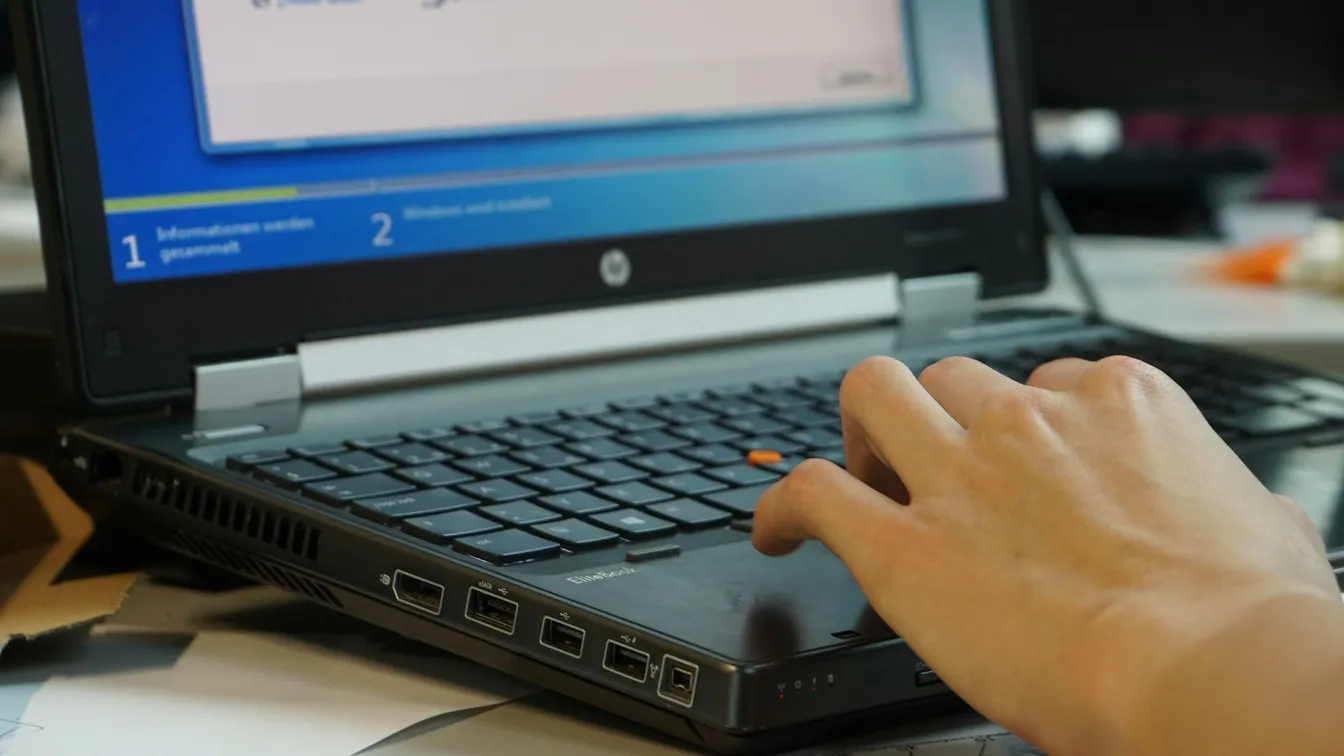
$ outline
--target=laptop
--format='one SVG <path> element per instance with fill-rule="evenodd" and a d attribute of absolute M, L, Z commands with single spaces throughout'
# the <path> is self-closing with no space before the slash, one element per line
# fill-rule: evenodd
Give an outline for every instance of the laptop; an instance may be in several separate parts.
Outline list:
<path fill-rule="evenodd" d="M 29 0 L 13 4 L 65 391 L 108 417 L 61 430 L 56 474 L 83 501 L 111 504 L 116 526 L 168 551 L 253 579 L 598 706 L 711 752 L 763 752 L 833 737 L 955 696 L 873 611 L 841 563 L 817 544 L 781 560 L 757 555 L 748 540 L 758 496 L 808 456 L 843 462 L 836 395 L 846 369 L 871 354 L 894 354 L 917 369 L 951 354 L 974 356 L 1016 379 L 1055 356 L 1135 355 L 1173 374 L 1269 484 L 1300 498 L 1344 557 L 1344 386 L 1321 376 L 1133 331 L 1088 312 L 985 309 L 982 303 L 1044 289 L 1047 267 L 1030 123 L 1029 74 L 1020 3 L 1009 0 L 520 0 L 505 2 L 259 0 Z"/>

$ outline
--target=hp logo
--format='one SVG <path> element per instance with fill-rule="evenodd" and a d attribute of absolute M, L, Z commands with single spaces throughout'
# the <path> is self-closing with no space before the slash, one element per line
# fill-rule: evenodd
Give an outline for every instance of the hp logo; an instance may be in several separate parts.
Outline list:
<path fill-rule="evenodd" d="M 621 288 L 627 285 L 632 277 L 633 269 L 631 259 L 622 251 L 618 249 L 609 251 L 602 256 L 600 263 L 600 273 L 603 281 L 609 288 Z"/>

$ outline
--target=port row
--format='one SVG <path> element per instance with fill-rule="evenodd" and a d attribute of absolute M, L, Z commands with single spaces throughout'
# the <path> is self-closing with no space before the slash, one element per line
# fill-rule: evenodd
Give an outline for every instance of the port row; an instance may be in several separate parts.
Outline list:
<path fill-rule="evenodd" d="M 514 636 L 520 608 L 517 602 L 473 586 L 468 592 L 465 614 L 466 619 L 506 635 Z M 659 671 L 658 694 L 661 698 L 688 708 L 694 704 L 699 671 L 698 665 L 670 655 L 664 655 Z M 434 616 L 441 616 L 445 593 L 442 585 L 397 569 L 393 581 L 393 593 L 398 602 Z M 604 649 L 603 670 L 641 685 L 648 681 L 652 664 L 651 654 L 614 640 L 608 640 Z M 586 630 L 550 615 L 543 619 L 539 643 L 545 648 L 575 659 L 582 658 L 586 640 Z"/>

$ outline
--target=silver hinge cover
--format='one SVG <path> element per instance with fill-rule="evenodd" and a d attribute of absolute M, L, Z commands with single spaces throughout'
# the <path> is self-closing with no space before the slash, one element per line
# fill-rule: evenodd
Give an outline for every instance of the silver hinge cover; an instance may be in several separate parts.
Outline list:
<path fill-rule="evenodd" d="M 983 289 L 983 280 L 979 273 L 958 274 L 901 280 L 899 284 L 901 303 L 900 342 L 903 347 L 934 345 L 948 340 L 954 331 L 974 326 Z"/>
<path fill-rule="evenodd" d="M 303 371 L 298 355 L 285 355 L 269 358 L 199 366 L 195 370 L 195 408 L 197 412 L 240 409 L 262 405 L 301 400 L 303 391 Z"/>

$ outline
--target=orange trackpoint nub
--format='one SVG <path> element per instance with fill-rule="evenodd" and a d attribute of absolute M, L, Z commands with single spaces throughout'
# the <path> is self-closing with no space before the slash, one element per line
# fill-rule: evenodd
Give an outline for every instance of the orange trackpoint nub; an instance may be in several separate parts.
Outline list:
<path fill-rule="evenodd" d="M 767 450 L 755 450 L 748 453 L 747 458 L 748 465 L 755 466 L 778 464 L 783 461 L 783 455 L 779 452 Z"/>

